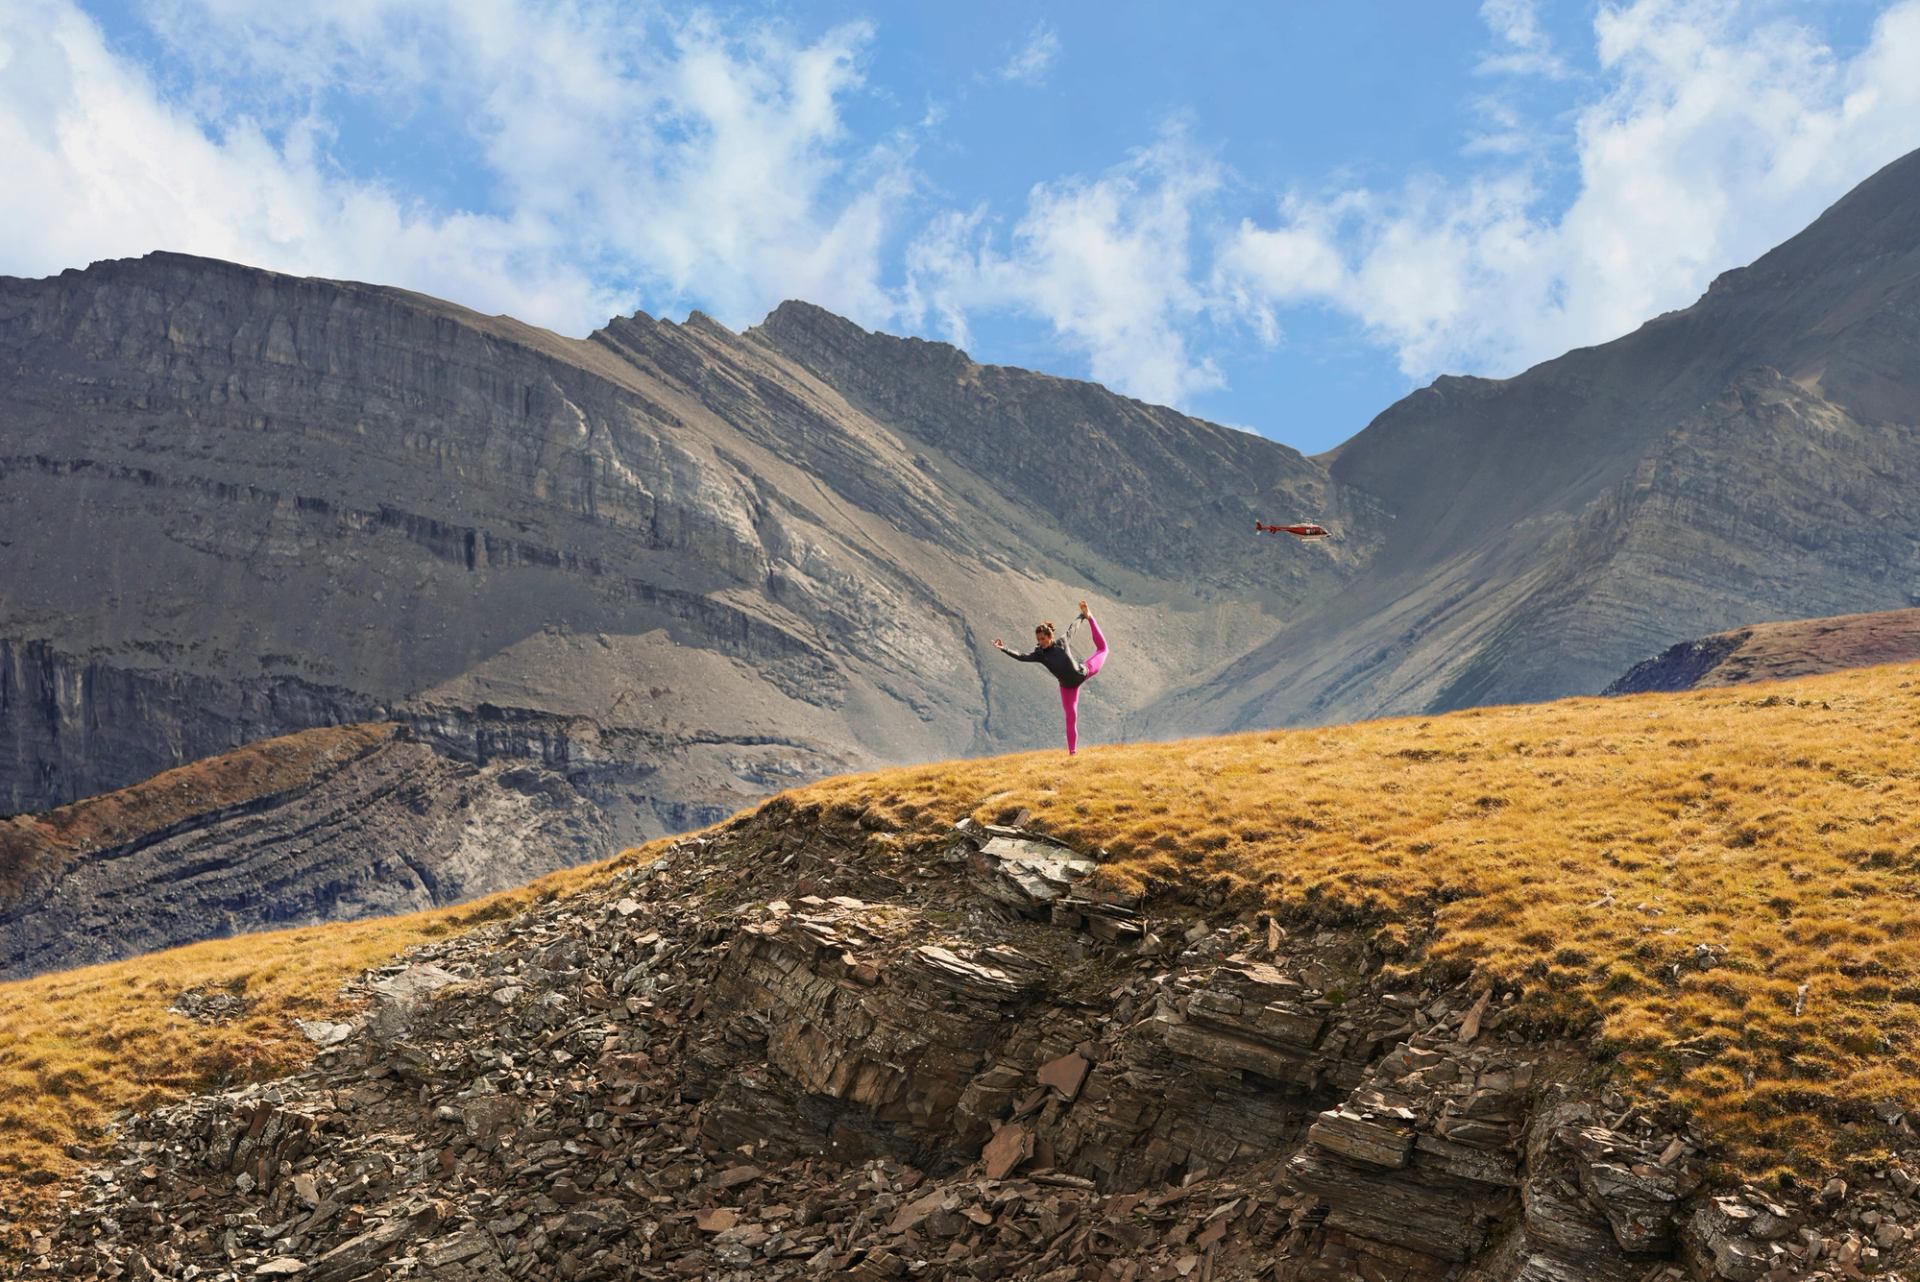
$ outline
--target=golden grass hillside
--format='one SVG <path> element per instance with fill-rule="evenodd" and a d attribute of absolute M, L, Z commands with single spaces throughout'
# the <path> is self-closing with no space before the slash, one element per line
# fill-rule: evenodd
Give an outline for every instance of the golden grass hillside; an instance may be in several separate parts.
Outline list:
<path fill-rule="evenodd" d="M 1744 687 L 1462 711 L 1451 715 L 1063 754 L 1055 752 L 827 780 L 800 797 L 929 837 L 962 814 L 1002 821 L 1026 807 L 1051 834 L 1104 852 L 1102 876 L 1157 894 L 1220 891 L 1231 904 L 1365 926 L 1401 967 L 1436 967 L 1520 992 L 1535 1019 L 1568 1031 L 1592 1029 L 1636 1085 L 1687 1112 L 1750 1174 L 1778 1167 L 1808 1175 L 1848 1157 L 1866 1158 L 1890 1136 L 1873 1105 L 1920 1109 L 1920 668 L 1906 664 Z"/>
<path fill-rule="evenodd" d="M 149 1109 L 200 1089 L 275 1076 L 307 1061 L 313 1050 L 292 1020 L 339 1017 L 347 1010 L 337 991 L 344 982 L 416 945 L 570 892 L 592 881 L 604 864 L 557 872 L 524 887 L 457 907 L 407 915 L 214 940 L 135 958 L 0 984 L 0 1241 L 6 1237 L 8 1213 L 28 1214 L 53 1182 L 80 1165 L 65 1150 L 95 1139 L 117 1111 Z M 178 994 L 190 988 L 237 994 L 249 1004 L 245 1014 L 229 1023 L 204 1026 L 169 1010 Z"/>
<path fill-rule="evenodd" d="M 1849 1158 L 1867 1158 L 1889 1136 L 1873 1105 L 1920 1103 L 1920 667 L 1864 669 L 1768 685 L 1476 710 L 1435 717 L 1085 751 L 1073 760 L 1056 751 L 847 776 L 793 791 L 778 802 L 899 831 L 876 846 L 904 851 L 941 840 L 960 815 L 998 821 L 1030 808 L 1035 826 L 1104 854 L 1102 876 L 1152 892 L 1164 907 L 1207 900 L 1365 928 L 1401 969 L 1427 968 L 1520 992 L 1522 1008 L 1547 1027 L 1591 1033 L 1637 1087 L 1687 1112 L 1750 1174 L 1776 1167 L 1810 1175 Z M 201 944 L 146 958 L 0 985 L 0 1205 L 13 1204 L 23 1181 L 70 1168 L 60 1149 L 125 1107 L 144 1107 L 218 1080 L 277 1071 L 308 1054 L 288 1019 L 335 1010 L 340 982 L 412 944 L 595 882 L 607 865 L 573 870 L 461 909 Z M 167 1011 L 180 989 L 240 982 L 253 1007 L 241 1023 L 205 1029 Z"/>

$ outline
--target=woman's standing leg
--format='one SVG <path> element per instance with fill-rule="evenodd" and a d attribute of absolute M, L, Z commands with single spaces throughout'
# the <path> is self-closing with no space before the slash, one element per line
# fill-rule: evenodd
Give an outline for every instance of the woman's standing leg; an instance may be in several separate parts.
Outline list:
<path fill-rule="evenodd" d="M 1094 653 L 1085 661 L 1084 668 L 1086 674 L 1089 678 L 1098 673 L 1108 653 L 1106 641 L 1096 620 L 1089 614 L 1087 618 L 1095 648 Z"/>
<path fill-rule="evenodd" d="M 1065 720 L 1066 736 L 1069 754 L 1074 755 L 1077 749 L 1077 702 L 1079 691 L 1077 686 L 1060 686 L 1060 694 Z"/>

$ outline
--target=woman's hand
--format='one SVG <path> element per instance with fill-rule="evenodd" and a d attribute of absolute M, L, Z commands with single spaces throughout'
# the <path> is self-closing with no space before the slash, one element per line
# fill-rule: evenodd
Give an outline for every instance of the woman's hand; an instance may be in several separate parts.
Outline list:
<path fill-rule="evenodd" d="M 1004 644 L 1002 640 L 998 638 L 995 638 L 992 643 L 995 648 L 1000 649 L 1005 649 Z"/>
<path fill-rule="evenodd" d="M 1082 599 L 1078 604 L 1079 612 L 1080 617 L 1088 617 L 1088 606 L 1086 600 Z"/>

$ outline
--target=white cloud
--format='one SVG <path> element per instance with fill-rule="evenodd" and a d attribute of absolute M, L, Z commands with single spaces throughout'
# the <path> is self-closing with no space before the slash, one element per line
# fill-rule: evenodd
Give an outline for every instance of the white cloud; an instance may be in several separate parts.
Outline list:
<path fill-rule="evenodd" d="M 1002 79 L 1036 85 L 1044 82 L 1060 52 L 1061 45 L 1057 35 L 1044 21 L 1035 27 L 1024 45 L 1012 55 L 999 71 Z"/>
<path fill-rule="evenodd" d="M 1750 260 L 1797 231 L 1862 178 L 1920 143 L 1920 0 L 1904 0 L 1883 12 L 1865 49 L 1842 60 L 1803 27 L 1778 21 L 1753 25 L 1737 4 L 1643 0 L 1600 10 L 1595 29 L 1604 90 L 1576 114 L 1577 193 L 1563 212 L 1550 212 L 1528 166 L 1453 183 L 1417 182 L 1396 193 L 1353 191 L 1322 199 L 1290 198 L 1272 222 L 1247 220 L 1228 240 L 1216 265 L 1216 287 L 1259 332 L 1271 336 L 1285 307 L 1321 303 L 1355 316 L 1377 340 L 1396 349 L 1404 373 L 1418 379 L 1449 369 L 1505 376 L 1570 348 L 1612 338 L 1660 312 L 1692 303 L 1718 271 Z"/>
<path fill-rule="evenodd" d="M 1474 104 L 1487 125 L 1484 129 L 1470 137 L 1461 150 L 1468 157 L 1485 155 L 1508 157 L 1521 156 L 1539 152 L 1548 145 L 1549 139 L 1527 121 L 1518 107 L 1498 98 L 1485 98 Z"/>
<path fill-rule="evenodd" d="M 330 175 L 315 161 L 311 129 L 296 127 L 277 145 L 249 118 L 234 119 L 217 138 L 162 101 L 147 77 L 109 53 L 93 23 L 59 0 L 9 0 L 5 6 L 6 58 L 0 64 L 0 154 L 7 156 L 8 181 L 0 186 L 0 242 L 10 272 L 39 275 L 105 257 L 127 256 L 167 248 L 306 272 L 429 284 L 439 293 L 536 318 L 569 320 L 583 299 L 603 297 L 584 273 L 560 260 L 543 235 L 511 219 L 425 212 L 379 186 Z"/>
<path fill-rule="evenodd" d="M 1499 51 L 1486 54 L 1476 69 L 1485 74 L 1540 75 L 1557 78 L 1567 75 L 1566 65 L 1553 50 L 1549 38 L 1541 26 L 1536 9 L 1537 0 L 1482 0 L 1480 16 L 1500 46 Z"/>
<path fill-rule="evenodd" d="M 1539 20 L 1536 0 L 1482 0 L 1480 16 L 1495 45 L 1482 56 L 1474 69 L 1477 75 L 1497 78 L 1495 89 L 1470 104 L 1484 125 L 1469 137 L 1462 150 L 1464 156 L 1539 157 L 1553 142 L 1551 134 L 1526 117 L 1515 99 L 1521 91 L 1534 88 L 1540 81 L 1564 81 L 1572 78 L 1571 70 L 1554 48 Z"/>
<path fill-rule="evenodd" d="M 194 71 L 190 101 L 169 98 L 138 68 L 108 50 L 97 27 L 68 0 L 0 0 L 0 25 L 14 51 L 0 71 L 0 149 L 23 180 L 0 191 L 0 270 L 37 274 L 97 258 L 171 247 L 302 273 L 353 276 L 400 284 L 579 334 L 644 299 L 657 311 L 679 310 L 693 297 L 732 325 L 754 323 L 780 298 L 801 295 L 874 324 L 890 317 L 894 303 L 880 286 L 882 247 L 912 182 L 905 140 L 850 141 L 840 108 L 863 83 L 858 64 L 871 29 L 855 23 L 800 41 L 773 27 L 732 30 L 702 13 L 684 20 L 570 0 L 360 0 L 346 5 L 251 5 L 232 0 L 172 0 L 155 11 L 155 26 Z M 328 87 L 355 93 L 400 117 L 439 111 L 459 124 L 495 190 L 489 212 L 435 209 L 344 173 L 328 159 L 329 125 L 318 103 Z"/>
<path fill-rule="evenodd" d="M 1094 379 L 1139 398 L 1176 405 L 1224 381 L 1213 362 L 1190 352 L 1186 331 L 1213 303 L 1195 282 L 1191 252 L 1196 220 L 1224 180 L 1219 165 L 1174 132 L 1095 179 L 1071 178 L 1035 186 L 1003 250 L 985 210 L 941 216 L 908 250 L 908 317 L 917 325 L 931 316 L 955 343 L 969 343 L 969 315 L 1012 312 L 1046 321 L 1063 344 L 1087 356 Z"/>

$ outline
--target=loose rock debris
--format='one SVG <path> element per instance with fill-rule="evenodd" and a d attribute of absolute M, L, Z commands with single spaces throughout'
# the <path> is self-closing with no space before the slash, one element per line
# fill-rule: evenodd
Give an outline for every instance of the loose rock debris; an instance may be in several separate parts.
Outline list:
<path fill-rule="evenodd" d="M 26 1276 L 352 1282 L 362 1279 L 1015 1279 L 1144 1282 L 1196 1279 L 1584 1282 L 1868 1276 L 1913 1261 L 1918 1187 L 1898 1160 L 1871 1191 L 1831 1187 L 1793 1206 L 1755 1189 L 1709 1189 L 1699 1140 L 1649 1123 L 1617 1095 L 1582 1095 L 1583 1051 L 1521 1038 L 1487 990 L 1403 991 L 1382 982 L 1359 936 L 1248 919 L 1224 926 L 1146 918 L 1142 905 L 1093 885 L 1094 862 L 1035 833 L 967 824 L 904 876 L 863 861 L 861 834 L 791 833 L 802 820 L 773 808 L 590 891 L 421 949 L 356 984 L 368 1007 L 350 1024 L 306 1024 L 317 1059 L 295 1077 L 194 1099 L 132 1121 L 22 1262 Z M 834 862 L 786 858 L 767 876 L 770 855 L 835 847 Z"/>
<path fill-rule="evenodd" d="M 218 1025 L 228 1023 L 243 1016 L 250 1006 L 241 989 L 231 988 L 224 990 L 212 989 L 202 986 L 185 989 L 176 995 L 169 1008 L 173 1012 L 204 1025 Z"/>

